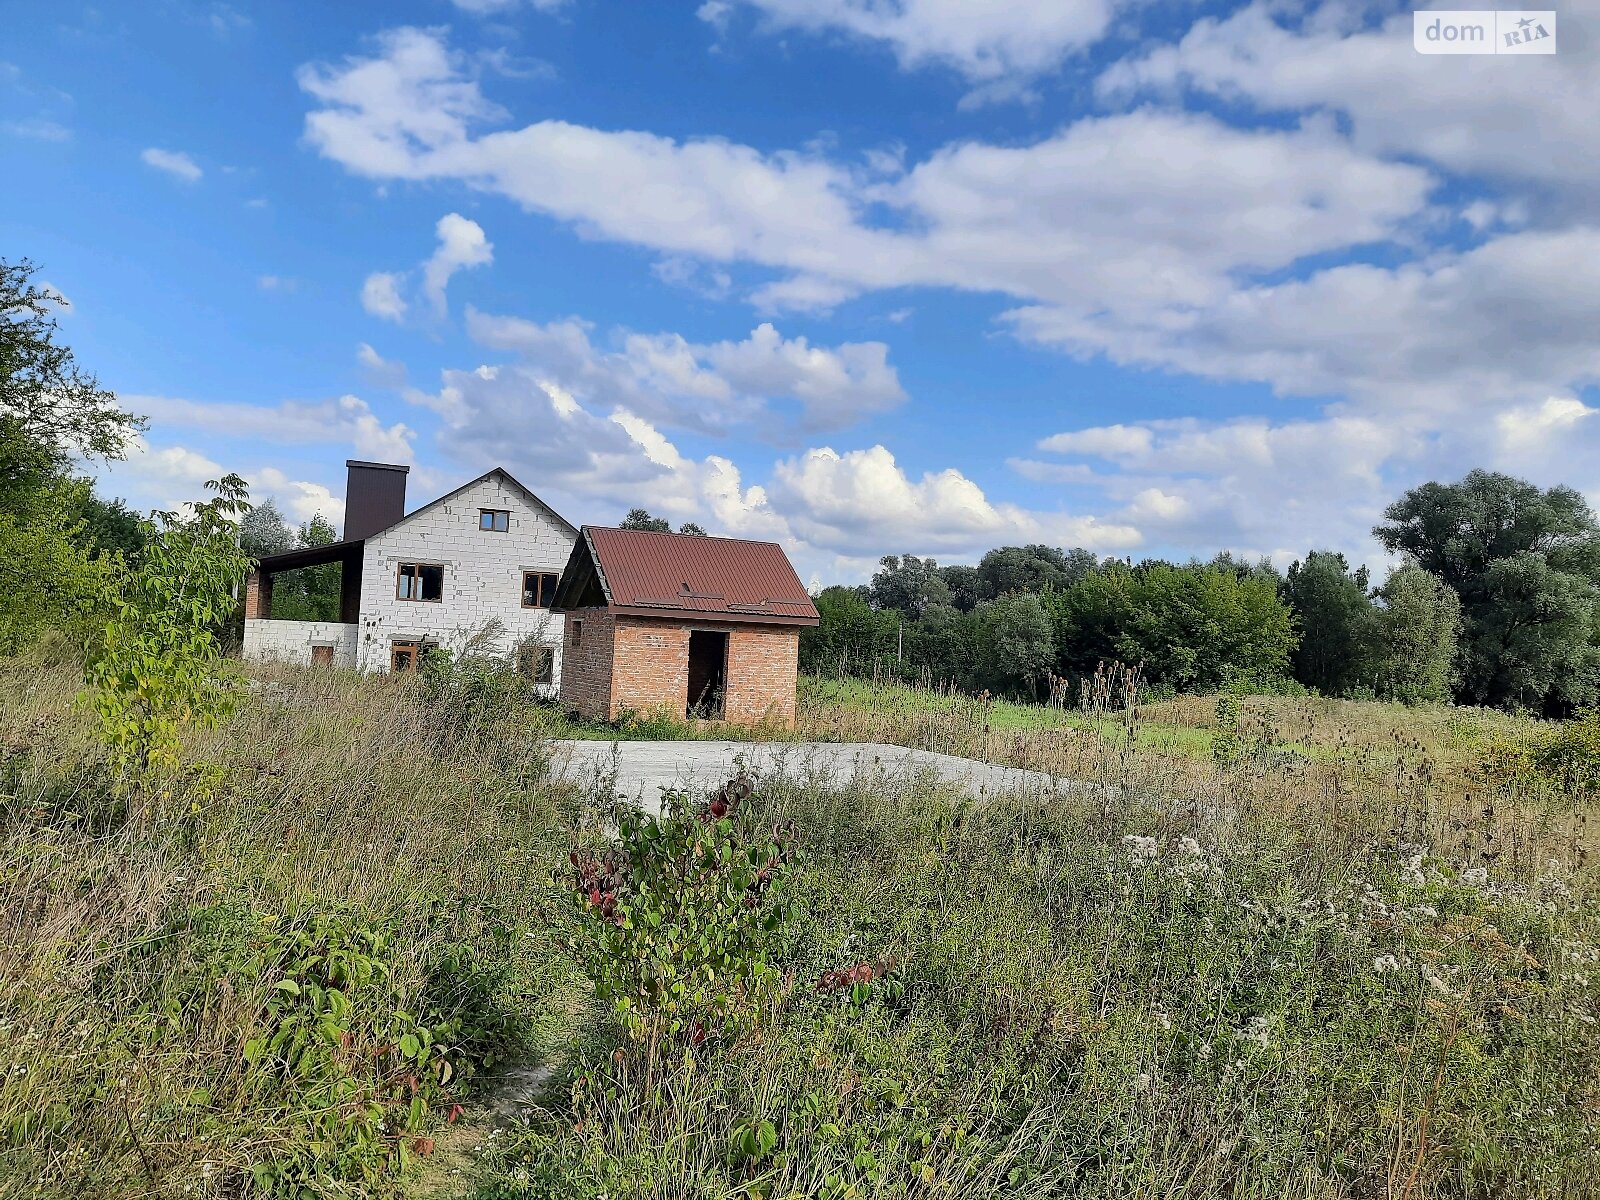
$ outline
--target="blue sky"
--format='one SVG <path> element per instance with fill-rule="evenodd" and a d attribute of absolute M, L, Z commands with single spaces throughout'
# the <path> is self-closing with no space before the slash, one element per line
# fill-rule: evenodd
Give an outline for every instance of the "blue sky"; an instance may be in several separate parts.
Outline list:
<path fill-rule="evenodd" d="M 31 257 L 69 301 L 62 328 L 82 359 L 152 424 L 105 486 L 142 506 L 182 502 L 219 470 L 238 470 L 294 517 L 340 512 L 345 457 L 411 462 L 414 503 L 498 463 L 576 522 L 611 523 L 635 504 L 730 535 L 779 538 L 815 580 L 861 579 L 881 553 L 917 552 L 956 562 L 999 544 L 1038 540 L 1122 555 L 1296 554 L 1326 546 L 1377 562 L 1368 529 L 1403 488 L 1486 465 L 1600 494 L 1593 384 L 1600 371 L 1600 231 L 1594 224 L 1600 136 L 1593 5 L 1563 8 L 1555 57 L 1423 57 L 1412 50 L 1410 10 L 1352 5 L 1153 6 L 1102 0 L 743 0 L 627 6 L 595 0 L 422 0 L 378 6 L 161 0 L 117 5 L 18 3 L 0 59 L 0 149 L 14 185 L 0 196 L 5 255 Z"/>

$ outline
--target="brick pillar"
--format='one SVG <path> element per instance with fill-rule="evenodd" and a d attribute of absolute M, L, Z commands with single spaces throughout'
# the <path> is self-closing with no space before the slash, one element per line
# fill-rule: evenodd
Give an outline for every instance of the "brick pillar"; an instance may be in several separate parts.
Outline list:
<path fill-rule="evenodd" d="M 251 572 L 246 582 L 244 615 L 246 620 L 270 618 L 272 589 L 272 576 L 257 569 Z"/>

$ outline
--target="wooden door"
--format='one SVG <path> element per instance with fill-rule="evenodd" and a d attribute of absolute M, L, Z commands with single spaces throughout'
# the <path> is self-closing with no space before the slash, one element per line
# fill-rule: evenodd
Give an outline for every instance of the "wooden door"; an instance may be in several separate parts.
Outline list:
<path fill-rule="evenodd" d="M 414 670 L 417 664 L 417 646 L 413 643 L 393 643 L 391 650 L 391 672 L 406 672 Z"/>
<path fill-rule="evenodd" d="M 311 663 L 315 666 L 331 666 L 333 662 L 333 647 L 329 645 L 313 645 L 311 649 Z"/>

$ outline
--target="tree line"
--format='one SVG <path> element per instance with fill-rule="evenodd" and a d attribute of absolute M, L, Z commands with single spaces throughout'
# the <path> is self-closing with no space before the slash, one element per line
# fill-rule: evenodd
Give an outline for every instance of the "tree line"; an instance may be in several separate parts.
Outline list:
<path fill-rule="evenodd" d="M 868 585 L 827 587 L 816 598 L 822 623 L 802 633 L 801 666 L 812 672 L 889 672 L 1000 694 L 1041 700 L 1109 661 L 1138 665 L 1157 690 L 1204 692 L 1233 687 L 1265 691 L 1311 691 L 1328 696 L 1500 706 L 1563 716 L 1600 698 L 1600 526 L 1581 494 L 1568 487 L 1541 488 L 1503 474 L 1475 470 L 1457 483 L 1427 483 L 1390 504 L 1373 534 L 1402 561 L 1379 585 L 1336 551 L 1312 551 L 1282 572 L 1266 561 L 1248 564 L 1224 553 L 1208 562 L 1129 561 L 1038 544 L 991 549 L 976 565 L 947 565 L 913 555 L 887 555 Z"/>

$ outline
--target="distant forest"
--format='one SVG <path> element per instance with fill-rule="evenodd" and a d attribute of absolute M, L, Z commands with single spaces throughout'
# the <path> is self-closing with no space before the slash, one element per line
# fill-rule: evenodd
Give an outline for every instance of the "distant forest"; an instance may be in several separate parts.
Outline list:
<path fill-rule="evenodd" d="M 827 587 L 816 597 L 822 624 L 802 633 L 801 667 L 816 674 L 889 674 L 1037 701 L 1067 694 L 1102 662 L 1139 666 L 1155 693 L 1234 689 L 1503 707 L 1560 716 L 1594 704 L 1600 691 L 1600 526 L 1580 493 L 1568 487 L 1541 488 L 1503 474 L 1476 470 L 1455 484 L 1429 483 L 1409 491 L 1387 509 L 1374 534 L 1404 562 L 1378 585 L 1336 551 L 1312 551 L 1282 572 L 1268 562 L 1248 563 L 1223 554 L 1207 562 L 1128 561 L 1043 545 L 1009 546 L 988 551 L 976 565 L 946 565 L 912 555 L 886 556 L 869 585 Z"/>

